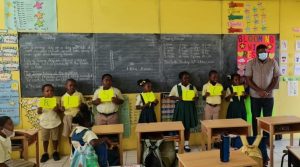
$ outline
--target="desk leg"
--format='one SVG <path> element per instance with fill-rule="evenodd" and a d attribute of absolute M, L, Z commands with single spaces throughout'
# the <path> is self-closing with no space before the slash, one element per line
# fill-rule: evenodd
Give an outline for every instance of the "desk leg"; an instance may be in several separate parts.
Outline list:
<path fill-rule="evenodd" d="M 26 160 L 27 162 L 28 158 L 28 143 L 29 145 L 28 140 L 29 140 L 26 136 L 24 140 L 23 138 L 23 156 L 24 160 Z"/>
<path fill-rule="evenodd" d="M 261 121 L 257 120 L 257 134 L 260 135 L 261 135 L 261 131 L 262 131 L 260 126 L 260 122 Z"/>
<path fill-rule="evenodd" d="M 293 146 L 293 133 L 290 133 L 290 146 Z"/>
<path fill-rule="evenodd" d="M 39 133 L 37 132 L 36 136 L 35 134 L 36 146 L 36 163 L 37 167 L 39 167 L 40 163 L 39 158 Z"/>
<path fill-rule="evenodd" d="M 274 142 L 273 138 L 274 134 L 273 126 L 270 125 L 270 135 L 269 133 L 270 137 L 269 135 L 270 150 L 270 167 L 273 167 L 274 163 L 274 149 L 273 144 L 274 146 L 273 140 Z"/>
<path fill-rule="evenodd" d="M 207 145 L 207 150 L 211 150 L 211 146 L 212 142 L 211 143 L 212 137 L 212 129 L 210 128 L 208 129 L 206 129 L 207 137 L 207 143 L 208 147 Z"/>
<path fill-rule="evenodd" d="M 179 167 L 184 167 L 184 166 L 181 161 L 177 161 L 179 162 Z"/>
<path fill-rule="evenodd" d="M 247 136 L 251 136 L 251 126 L 248 126 L 247 129 Z"/>
<path fill-rule="evenodd" d="M 140 161 L 141 155 L 141 133 L 137 133 L 137 164 L 141 164 L 141 159 Z"/>
<path fill-rule="evenodd" d="M 207 150 L 205 144 L 205 139 L 206 137 L 203 130 L 202 129 L 200 133 L 201 143 L 201 147 L 202 151 L 203 151 Z"/>
<path fill-rule="evenodd" d="M 119 135 L 119 149 L 120 163 L 122 167 L 124 163 L 123 162 L 123 148 L 122 144 L 123 146 L 122 142 L 122 138 L 123 136 L 121 132 Z"/>
<path fill-rule="evenodd" d="M 185 131 L 181 130 L 179 132 L 180 139 L 179 144 L 179 152 L 180 154 L 184 152 L 183 150 L 184 144 L 184 139 L 185 141 L 184 136 L 184 132 Z"/>
<path fill-rule="evenodd" d="M 291 161 L 292 157 L 291 159 L 292 155 L 289 150 L 288 152 L 288 167 L 291 167 L 291 163 L 292 165 Z"/>

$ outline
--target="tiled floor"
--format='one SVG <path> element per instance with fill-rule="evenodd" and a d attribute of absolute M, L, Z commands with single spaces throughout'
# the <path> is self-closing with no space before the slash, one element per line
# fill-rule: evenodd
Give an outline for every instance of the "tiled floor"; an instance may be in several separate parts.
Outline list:
<path fill-rule="evenodd" d="M 283 155 L 282 151 L 286 148 L 287 145 L 289 145 L 289 140 L 283 140 L 279 141 L 275 141 L 274 160 L 274 166 L 276 167 L 280 167 L 281 159 L 282 155 Z M 47 162 L 43 164 L 41 164 L 41 167 L 68 167 L 70 166 L 69 161 L 69 157 L 65 156 L 59 161 L 53 161 L 53 159 L 52 159 Z M 134 150 L 130 150 L 132 151 L 127 151 L 123 153 L 124 160 L 124 164 L 128 165 L 132 165 L 136 164 L 136 159 L 137 161 L 136 155 L 136 151 Z M 194 146 L 196 147 L 192 147 L 192 152 L 196 152 L 200 151 L 200 147 Z M 287 158 L 286 156 L 284 163 L 283 167 L 287 167 Z M 295 146 L 299 144 L 298 141 L 300 140 L 296 139 L 294 144 Z M 35 159 L 31 159 L 31 161 L 35 162 Z"/>

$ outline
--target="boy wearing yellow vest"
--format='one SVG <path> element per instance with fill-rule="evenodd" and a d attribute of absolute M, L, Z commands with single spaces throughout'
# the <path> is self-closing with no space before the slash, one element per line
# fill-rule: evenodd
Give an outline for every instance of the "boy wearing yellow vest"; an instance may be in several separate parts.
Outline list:
<path fill-rule="evenodd" d="M 62 135 L 65 137 L 69 137 L 71 132 L 72 132 L 72 121 L 79 111 L 79 108 L 82 103 L 85 103 L 82 93 L 81 93 L 76 90 L 77 86 L 77 82 L 73 79 L 68 79 L 65 84 L 65 87 L 67 91 L 62 97 L 61 100 L 61 109 L 64 113 L 63 124 L 63 130 Z"/>
<path fill-rule="evenodd" d="M 117 112 L 120 104 L 121 105 L 124 101 L 124 99 L 119 89 L 116 88 L 112 86 L 112 76 L 109 74 L 104 74 L 102 77 L 102 86 L 96 90 L 94 94 L 92 103 L 95 105 L 98 113 L 95 116 L 95 124 L 98 125 L 118 124 L 118 114 Z"/>

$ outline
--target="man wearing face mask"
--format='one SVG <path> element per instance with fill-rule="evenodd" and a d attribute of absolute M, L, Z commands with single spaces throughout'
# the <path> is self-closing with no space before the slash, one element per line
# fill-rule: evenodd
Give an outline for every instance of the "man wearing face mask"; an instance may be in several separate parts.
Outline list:
<path fill-rule="evenodd" d="M 261 44 L 256 47 L 257 58 L 253 59 L 247 63 L 245 75 L 247 77 L 247 81 L 250 87 L 251 105 L 252 119 L 252 123 L 253 135 L 256 136 L 257 134 L 257 122 L 256 117 L 261 117 L 261 111 L 263 111 L 263 116 L 272 116 L 272 112 L 274 103 L 273 94 L 273 90 L 278 83 L 278 79 L 280 75 L 279 67 L 277 61 L 274 59 L 270 59 L 267 50 L 267 46 Z M 269 134 L 264 134 L 265 137 Z"/>
<path fill-rule="evenodd" d="M 14 137 L 15 133 L 14 132 L 14 125 L 10 117 L 6 116 L 1 116 L 0 119 L 0 167 L 33 167 L 37 166 L 33 163 L 28 161 L 17 159 L 12 160 L 11 157 L 12 148 L 11 143 L 11 137 Z"/>

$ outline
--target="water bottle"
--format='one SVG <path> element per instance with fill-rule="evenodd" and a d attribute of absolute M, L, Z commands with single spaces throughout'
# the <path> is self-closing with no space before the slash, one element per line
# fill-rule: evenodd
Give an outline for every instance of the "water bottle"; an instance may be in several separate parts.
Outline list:
<path fill-rule="evenodd" d="M 228 135 L 222 134 L 224 135 L 221 135 L 220 153 L 220 160 L 223 162 L 229 162 L 230 152 L 230 137 Z"/>

